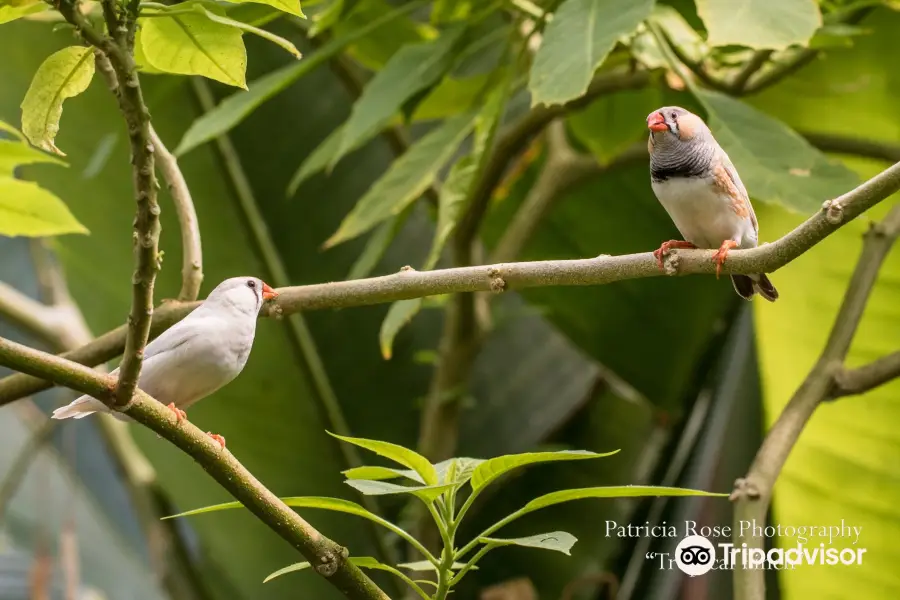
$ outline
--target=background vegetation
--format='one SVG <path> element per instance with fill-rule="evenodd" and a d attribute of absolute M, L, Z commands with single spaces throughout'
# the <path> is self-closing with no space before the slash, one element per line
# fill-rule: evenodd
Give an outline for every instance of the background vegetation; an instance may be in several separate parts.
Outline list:
<path fill-rule="evenodd" d="M 775 241 L 822 205 L 900 158 L 896 41 L 900 21 L 895 2 L 720 0 L 544 0 L 404 2 L 336 0 L 294 4 L 274 0 L 260 4 L 184 3 L 179 10 L 147 2 L 137 44 L 141 81 L 155 129 L 176 155 L 192 193 L 202 233 L 204 294 L 225 277 L 252 273 L 279 287 L 423 269 L 500 261 L 580 258 L 650 251 L 677 234 L 648 183 L 645 115 L 661 105 L 678 104 L 703 113 L 737 166 L 754 202 L 763 241 Z M 473 508 L 470 535 L 540 494 L 567 487 L 652 483 L 727 492 L 749 464 L 763 433 L 816 362 L 860 252 L 867 221 L 882 218 L 895 198 L 856 220 L 771 276 L 782 296 L 776 304 L 741 302 L 728 283 L 708 276 L 638 279 L 591 287 L 547 287 L 495 295 L 461 295 L 262 319 L 249 363 L 240 378 L 191 411 L 191 421 L 227 436 L 229 449 L 277 495 L 359 498 L 339 474 L 361 460 L 325 430 L 417 447 L 431 459 L 565 448 L 621 452 L 609 459 L 539 466 L 516 476 Z M 82 583 L 105 598 L 312 599 L 340 597 L 322 578 L 295 574 L 261 584 L 266 574 L 297 560 L 296 553 L 246 512 L 234 511 L 157 524 L 154 517 L 232 499 L 187 457 L 143 427 L 130 430 L 150 466 L 137 486 L 152 489 L 152 506 L 137 506 L 120 463 L 144 465 L 87 420 L 57 428 L 2 508 L 0 598 L 27 598 L 27 577 L 58 561 L 67 539 L 77 544 Z M 773 523 L 862 525 L 866 560 L 858 569 L 808 568 L 777 575 L 769 589 L 783 598 L 891 598 L 900 593 L 897 504 L 897 381 L 860 397 L 822 406 L 795 449 L 777 486 Z M 489 555 L 457 593 L 459 598 L 730 598 L 728 572 L 688 581 L 644 558 L 648 552 L 671 552 L 676 541 L 607 537 L 605 520 L 730 523 L 730 506 L 722 499 L 583 500 L 532 515 L 503 531 L 508 537 L 564 529 L 580 538 L 570 557 L 515 548 Z M 17 172 L 58 196 L 89 235 L 61 235 L 48 241 L 90 330 L 97 335 L 123 323 L 130 303 L 132 192 L 127 132 L 113 97 L 97 75 L 77 98 L 66 101 L 56 142 L 68 166 L 31 164 Z M 20 107 L 39 67 L 53 52 L 80 43 L 56 12 L 40 2 L 0 5 L 0 119 L 29 132 Z M 854 367 L 896 350 L 900 332 L 900 253 L 886 260 L 847 362 Z M 366 522 L 337 514 L 300 511 L 315 526 L 359 556 L 406 552 Z M 0 237 L 0 279 L 34 298 L 42 290 L 32 240 Z M 157 281 L 156 300 L 178 296 L 182 247 L 171 199 L 161 190 L 163 268 Z M 0 409 L 0 473 L 7 473 L 41 417 L 18 404 Z M 378 511 L 413 527 L 417 514 L 404 499 L 378 501 Z M 199 9 L 273 32 L 277 43 L 216 21 Z M 0 334 L 51 347 L 32 333 L 2 322 Z M 44 409 L 72 397 L 54 390 L 34 398 Z M 44 580 L 63 589 L 64 571 L 56 568 Z M 514 591 L 516 578 L 527 578 L 534 591 Z M 503 585 L 508 596 L 488 596 L 495 585 Z M 0 233 L 13 219 L 0 211 Z"/>

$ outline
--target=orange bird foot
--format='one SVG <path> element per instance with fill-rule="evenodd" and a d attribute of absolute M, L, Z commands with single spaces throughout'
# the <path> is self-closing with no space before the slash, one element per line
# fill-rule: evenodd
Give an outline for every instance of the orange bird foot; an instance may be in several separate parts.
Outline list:
<path fill-rule="evenodd" d="M 168 409 L 173 412 L 176 418 L 176 422 L 179 423 L 187 418 L 185 411 L 180 409 L 176 407 L 174 403 L 169 403 L 167 406 Z"/>
<path fill-rule="evenodd" d="M 697 246 L 690 242 L 678 240 L 670 240 L 663 243 L 658 249 L 653 252 L 653 256 L 657 259 L 659 269 L 664 271 L 663 257 L 672 249 L 697 249 Z"/>
<path fill-rule="evenodd" d="M 221 446 L 222 450 L 224 450 L 226 446 L 226 442 L 224 437 L 218 434 L 214 434 L 210 432 L 207 432 L 207 435 Z"/>
<path fill-rule="evenodd" d="M 717 251 L 713 255 L 713 259 L 716 263 L 716 277 L 719 278 L 721 270 L 721 268 L 727 257 L 729 250 L 738 247 L 738 243 L 732 240 L 725 240 Z"/>

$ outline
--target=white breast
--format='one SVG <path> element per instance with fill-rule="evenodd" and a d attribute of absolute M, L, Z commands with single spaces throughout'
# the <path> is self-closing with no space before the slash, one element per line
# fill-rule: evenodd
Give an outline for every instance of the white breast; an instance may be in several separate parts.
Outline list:
<path fill-rule="evenodd" d="M 719 248 L 724 240 L 733 240 L 743 248 L 756 247 L 758 238 L 749 217 L 740 217 L 734 212 L 730 197 L 718 192 L 709 179 L 697 178 L 671 178 L 661 182 L 651 182 L 655 194 L 685 240 L 690 242 L 701 248 Z"/>

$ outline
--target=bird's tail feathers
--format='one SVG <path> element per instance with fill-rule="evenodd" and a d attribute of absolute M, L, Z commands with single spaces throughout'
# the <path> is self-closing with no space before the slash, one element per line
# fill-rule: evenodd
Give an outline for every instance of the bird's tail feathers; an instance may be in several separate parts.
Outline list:
<path fill-rule="evenodd" d="M 779 295 L 777 290 L 765 274 L 750 275 L 732 275 L 731 278 L 735 291 L 744 299 L 751 300 L 753 295 L 757 293 L 768 301 L 773 302 L 778 299 Z"/>
<path fill-rule="evenodd" d="M 59 408 L 53 411 L 51 418 L 56 419 L 65 419 L 69 418 L 80 419 L 97 412 L 108 412 L 108 407 L 102 402 L 90 396 L 85 395 L 78 398 L 69 404 Z"/>

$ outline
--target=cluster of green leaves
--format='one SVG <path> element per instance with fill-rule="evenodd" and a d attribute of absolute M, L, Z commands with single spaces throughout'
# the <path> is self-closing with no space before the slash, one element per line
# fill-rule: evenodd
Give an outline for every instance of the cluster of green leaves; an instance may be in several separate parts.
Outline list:
<path fill-rule="evenodd" d="M 35 146 L 49 153 L 66 156 L 55 144 L 65 100 L 83 93 L 91 83 L 95 72 L 94 54 L 91 48 L 77 44 L 51 54 L 39 67 L 22 103 L 22 134 L 10 126 L 2 123 L 2 131 L 13 136 L 15 140 L 0 139 L 2 203 L 0 207 L 0 235 L 50 236 L 68 233 L 87 233 L 85 229 L 57 197 L 33 183 L 14 179 L 13 170 L 18 165 L 34 163 L 66 164 L 29 146 L 25 137 Z M 261 13 L 248 11 L 244 20 L 228 17 L 225 8 L 218 3 L 204 0 L 192 0 L 173 6 L 152 2 L 141 2 L 135 46 L 135 59 L 140 69 L 146 72 L 199 75 L 245 88 L 246 53 L 242 38 L 244 32 L 256 34 L 282 47 L 299 59 L 301 55 L 292 43 L 254 25 L 272 20 L 272 13 L 283 13 L 303 17 L 298 0 L 232 0 L 237 6 L 246 1 L 256 2 L 274 9 Z M 0 5 L 0 24 L 44 13 L 55 13 L 51 5 L 39 0 L 4 0 Z"/>
<path fill-rule="evenodd" d="M 15 169 L 20 166 L 29 164 L 46 163 L 66 166 L 65 162 L 30 145 L 23 134 L 7 123 L 0 121 L 0 235 L 11 236 L 50 236 L 65 233 L 84 233 L 88 232 L 75 218 L 66 206 L 56 195 L 32 182 L 22 180 L 15 177 Z"/>
<path fill-rule="evenodd" d="M 490 526 L 461 547 L 457 547 L 456 534 L 466 514 L 487 487 L 515 469 L 535 464 L 609 457 L 619 452 L 558 451 L 536 452 L 506 455 L 486 460 L 460 457 L 433 464 L 416 452 L 399 445 L 382 441 L 331 434 L 338 439 L 373 452 L 404 467 L 363 466 L 345 470 L 346 483 L 364 495 L 374 496 L 408 494 L 417 498 L 425 505 L 439 532 L 443 546 L 439 555 L 435 555 L 410 533 L 355 503 L 342 499 L 323 497 L 287 497 L 281 499 L 290 507 L 320 509 L 360 516 L 384 527 L 407 542 L 422 555 L 423 560 L 394 566 L 386 565 L 371 557 L 350 557 L 349 560 L 361 568 L 387 571 L 402 579 L 424 600 L 444 600 L 465 575 L 489 552 L 498 547 L 517 546 L 557 551 L 568 555 L 578 539 L 566 531 L 556 531 L 516 538 L 492 537 L 495 531 L 534 511 L 567 502 L 584 499 L 665 496 L 705 496 L 724 497 L 728 495 L 697 490 L 651 486 L 612 486 L 561 490 L 534 498 L 519 509 Z M 230 502 L 184 512 L 167 518 L 187 516 L 243 507 L 239 502 Z M 264 581 L 269 581 L 285 574 L 310 568 L 310 562 L 298 562 L 271 573 Z M 437 580 L 414 580 L 402 571 L 437 573 Z M 421 585 L 432 585 L 435 591 L 429 595 Z M 402 484 L 387 481 L 402 478 Z"/>

